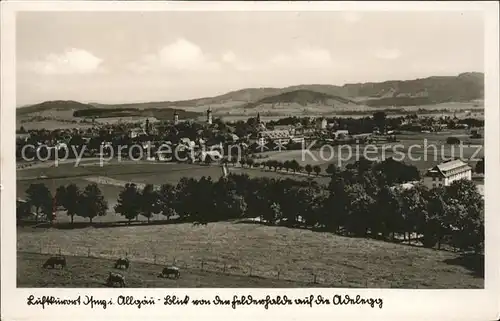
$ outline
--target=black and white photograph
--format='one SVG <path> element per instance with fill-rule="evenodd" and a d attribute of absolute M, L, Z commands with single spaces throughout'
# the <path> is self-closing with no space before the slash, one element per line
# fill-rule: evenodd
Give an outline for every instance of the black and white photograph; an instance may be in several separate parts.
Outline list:
<path fill-rule="evenodd" d="M 497 69 L 488 69 L 487 36 L 485 5 L 475 10 L 363 10 L 286 10 L 286 3 L 252 10 L 230 10 L 220 3 L 206 10 L 190 10 L 174 4 L 161 10 L 119 10 L 123 8 L 100 10 L 96 9 L 17 10 L 11 21 L 12 66 L 9 102 L 3 101 L 8 89 L 2 91 L 2 263 L 8 245 L 10 280 L 15 289 L 72 289 L 117 288 L 130 294 L 143 288 L 220 288 L 237 293 L 238 289 L 315 289 L 484 290 L 498 283 L 498 257 L 495 246 L 498 221 L 493 179 L 498 181 L 498 109 Z M 351 304 L 366 304 L 382 310 L 382 301 L 366 294 L 339 299 Z M 8 228 L 13 235 L 7 245 L 3 234 Z M 8 275 L 2 264 L 2 284 Z M 493 268 L 491 279 L 484 275 Z M 491 160 L 485 165 L 485 153 Z"/>

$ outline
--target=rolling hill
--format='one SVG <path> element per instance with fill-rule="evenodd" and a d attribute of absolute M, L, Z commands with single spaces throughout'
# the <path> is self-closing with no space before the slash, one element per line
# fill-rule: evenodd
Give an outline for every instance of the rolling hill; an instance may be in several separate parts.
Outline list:
<path fill-rule="evenodd" d="M 363 102 L 370 106 L 400 106 L 434 104 L 448 102 L 463 102 L 484 98 L 484 73 L 464 73 L 454 77 L 450 76 L 446 77 L 434 77 L 405 81 L 388 81 L 380 83 L 347 84 L 342 87 L 345 89 L 345 95 L 349 97 L 369 97 Z"/>
<path fill-rule="evenodd" d="M 266 97 L 254 102 L 247 104 L 245 108 L 251 108 L 256 106 L 260 104 L 269 104 L 292 103 L 296 103 L 305 106 L 309 104 L 316 104 L 331 105 L 335 102 L 340 102 L 344 104 L 356 103 L 348 99 L 338 96 L 334 96 L 323 93 L 310 90 L 300 89 L 298 90 L 288 91 L 277 95 L 271 96 Z"/>
<path fill-rule="evenodd" d="M 142 108 L 136 108 L 136 104 L 113 105 L 89 104 L 73 101 L 55 100 L 57 101 L 49 101 L 25 107 L 17 108 L 17 117 L 24 119 L 32 119 L 37 122 L 43 120 L 39 117 L 46 119 L 67 121 L 76 118 L 105 118 L 128 117 L 154 117 L 161 120 L 169 119 L 173 119 L 173 115 L 177 111 L 180 119 L 197 118 L 200 114 L 196 112 L 179 109 L 175 109 L 166 107 L 162 108 L 161 105 L 153 103 L 150 105 L 142 106 Z"/>
<path fill-rule="evenodd" d="M 336 97 L 336 100 L 342 101 L 342 99 L 370 106 L 401 106 L 434 104 L 446 102 L 464 102 L 484 98 L 484 73 L 469 72 L 453 76 L 434 76 L 420 79 L 408 80 L 396 80 L 392 81 L 348 84 L 341 86 L 322 84 L 313 84 L 299 85 L 282 88 L 251 88 L 234 91 L 219 96 L 173 102 L 166 102 L 169 106 L 186 107 L 194 107 L 221 104 L 232 102 L 236 105 L 248 105 L 272 96 L 279 96 L 284 93 L 305 90 Z M 295 95 L 300 99 L 301 95 Z"/>
<path fill-rule="evenodd" d="M 325 114 L 330 112 L 349 109 L 350 110 L 354 110 L 358 108 L 358 103 L 340 96 L 335 96 L 310 90 L 298 89 L 299 90 L 288 91 L 272 96 L 268 96 L 254 102 L 247 103 L 239 108 L 247 112 L 251 109 L 253 113 L 258 112 L 269 114 L 270 113 L 283 113 L 289 115 L 294 114 L 298 112 L 304 114 Z"/>
<path fill-rule="evenodd" d="M 421 79 L 347 84 L 342 86 L 318 84 L 299 85 L 282 88 L 247 88 L 229 92 L 218 96 L 187 100 L 116 104 L 104 104 L 96 103 L 86 104 L 73 101 L 49 101 L 17 109 L 17 115 L 25 115 L 53 110 L 57 111 L 64 110 L 80 111 L 98 108 L 102 110 L 115 109 L 128 110 L 126 109 L 147 110 L 151 113 L 157 113 L 167 108 L 172 110 L 166 111 L 164 117 L 171 117 L 175 109 L 190 112 L 189 116 L 180 113 L 181 118 L 192 117 L 196 113 L 202 112 L 209 106 L 217 113 L 225 113 L 248 108 L 269 107 L 276 110 L 277 105 L 288 104 L 289 109 L 297 109 L 314 104 L 323 106 L 330 110 L 368 107 L 413 106 L 428 105 L 451 102 L 465 102 L 484 98 L 484 73 L 469 72 L 453 76 L 435 76 Z M 142 116 L 148 111 L 139 111 Z M 100 112 L 102 116 L 108 112 L 104 111 Z"/>
<path fill-rule="evenodd" d="M 18 107 L 16 111 L 18 116 L 31 114 L 38 113 L 42 113 L 48 111 L 50 111 L 85 110 L 94 108 L 94 106 L 70 100 L 55 100 L 53 101 L 47 101 L 37 104 L 19 108 Z"/>

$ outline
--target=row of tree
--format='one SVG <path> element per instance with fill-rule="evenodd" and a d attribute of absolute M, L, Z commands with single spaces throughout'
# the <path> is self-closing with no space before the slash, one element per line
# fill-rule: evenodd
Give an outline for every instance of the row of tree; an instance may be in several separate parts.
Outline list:
<path fill-rule="evenodd" d="M 260 162 L 250 158 L 240 160 L 240 164 L 244 167 L 249 167 L 262 168 L 276 171 L 279 170 L 291 171 L 295 173 L 300 172 L 298 173 L 305 172 L 309 175 L 313 172 L 318 176 L 322 170 L 319 165 L 313 165 L 307 164 L 304 166 L 300 165 L 297 160 L 288 160 L 284 161 L 274 160 L 268 160 Z"/>
<path fill-rule="evenodd" d="M 108 204 L 100 189 L 96 183 L 89 184 L 82 191 L 75 184 L 63 185 L 57 188 L 55 196 L 53 196 L 47 186 L 42 183 L 36 183 L 30 185 L 26 191 L 27 202 L 17 202 L 17 220 L 21 221 L 33 214 L 37 222 L 40 218 L 52 222 L 56 219 L 55 215 L 58 208 L 63 208 L 71 218 L 72 224 L 75 216 L 87 218 L 92 222 L 95 217 L 99 216 L 103 216 L 107 214 Z"/>
<path fill-rule="evenodd" d="M 182 178 L 177 185 L 165 184 L 158 188 L 147 184 L 142 190 L 136 184 L 127 184 L 119 195 L 114 211 L 122 215 L 130 222 L 142 215 L 149 220 L 156 214 L 161 214 L 167 219 L 175 219 L 186 222 L 206 222 L 260 216 L 261 222 L 297 227 L 317 229 L 350 236 L 369 237 L 392 241 L 402 237 L 411 243 L 415 237 L 426 247 L 440 247 L 444 242 L 458 249 L 480 252 L 484 244 L 484 202 L 473 182 L 466 180 L 457 181 L 446 187 L 429 189 L 417 183 L 413 188 L 404 188 L 397 184 L 402 181 L 401 177 L 388 177 L 382 169 L 391 165 L 360 160 L 345 170 L 329 167 L 331 178 L 329 185 L 322 185 L 313 180 L 276 179 L 263 177 L 251 178 L 247 174 L 237 175 L 231 174 L 214 182 L 209 176 L 200 179 Z M 97 185 L 91 183 L 82 192 L 74 185 L 62 186 L 58 188 L 53 202 L 67 211 L 72 218 L 76 215 L 92 219 L 106 214 L 108 206 Z M 36 207 L 36 212 L 53 213 L 48 209 L 52 198 L 47 188 L 39 183 L 29 187 L 27 193 L 30 204 Z"/>

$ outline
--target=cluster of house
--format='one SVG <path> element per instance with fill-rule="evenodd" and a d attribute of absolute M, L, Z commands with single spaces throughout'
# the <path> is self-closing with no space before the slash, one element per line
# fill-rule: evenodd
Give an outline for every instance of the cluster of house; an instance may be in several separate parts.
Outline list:
<path fill-rule="evenodd" d="M 349 131 L 345 129 L 338 129 L 338 124 L 334 122 L 330 123 L 324 118 L 317 119 L 315 126 L 305 127 L 299 122 L 293 125 L 276 126 L 271 130 L 267 129 L 264 123 L 262 122 L 258 113 L 257 118 L 258 130 L 256 134 L 257 143 L 261 146 L 271 142 L 281 145 L 285 145 L 291 142 L 298 143 L 303 143 L 305 139 L 312 138 L 319 133 L 325 134 L 332 139 L 339 139 L 349 137 Z"/>
<path fill-rule="evenodd" d="M 415 117 L 405 117 L 400 125 L 402 129 L 415 129 L 419 130 L 423 132 L 439 132 L 448 129 L 452 124 L 452 128 L 457 129 L 469 129 L 469 126 L 467 124 L 459 122 L 459 118 L 454 113 L 453 117 L 449 116 L 433 117 L 423 117 L 419 118 Z"/>

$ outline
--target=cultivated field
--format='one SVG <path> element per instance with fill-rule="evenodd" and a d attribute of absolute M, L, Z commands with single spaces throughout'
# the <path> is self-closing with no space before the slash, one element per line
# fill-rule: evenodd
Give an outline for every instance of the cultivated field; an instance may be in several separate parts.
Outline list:
<path fill-rule="evenodd" d="M 328 233 L 236 222 L 218 222 L 202 227 L 194 227 L 190 224 L 179 224 L 98 228 L 84 228 L 71 230 L 32 228 L 18 228 L 17 239 L 18 251 L 61 253 L 85 256 L 90 255 L 113 259 L 127 254 L 130 259 L 144 262 L 171 263 L 175 260 L 177 265 L 191 269 L 199 269 L 203 260 L 205 270 L 222 272 L 225 264 L 226 273 L 239 275 L 254 275 L 272 279 L 277 277 L 277 270 L 281 271 L 279 278 L 296 281 L 295 286 L 303 286 L 312 281 L 314 273 L 317 277 L 317 282 L 325 286 L 348 287 L 445 288 L 483 288 L 482 263 L 460 257 L 453 253 L 367 239 L 344 237 Z M 18 262 L 19 266 L 18 279 L 27 279 L 21 282 L 23 286 L 54 286 L 62 284 L 68 286 L 99 286 L 112 262 L 97 263 L 89 260 L 69 258 L 69 272 L 49 272 L 39 268 L 43 258 L 21 254 Z M 201 276 L 189 271 L 182 284 L 152 282 L 153 275 L 158 269 L 137 267 L 145 270 L 144 274 L 132 276 L 134 286 L 158 286 L 226 286 L 230 281 L 215 274 L 206 275 L 204 281 L 200 281 Z M 257 284 L 250 278 L 235 286 L 272 286 L 264 283 Z M 58 275 L 55 279 L 51 273 Z"/>

